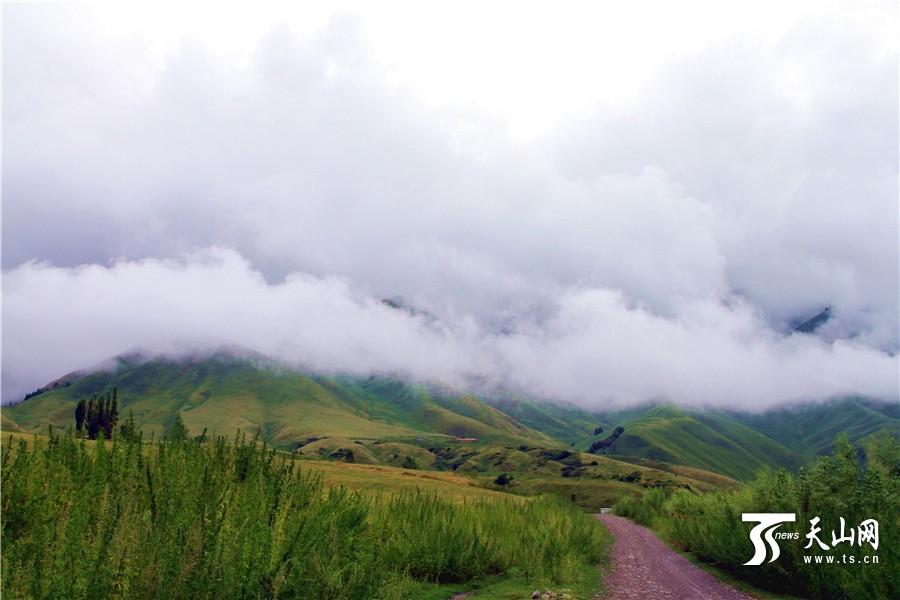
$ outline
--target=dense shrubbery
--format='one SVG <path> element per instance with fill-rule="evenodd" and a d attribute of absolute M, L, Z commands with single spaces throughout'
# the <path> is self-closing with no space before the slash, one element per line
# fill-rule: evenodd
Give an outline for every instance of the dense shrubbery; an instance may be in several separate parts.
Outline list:
<path fill-rule="evenodd" d="M 561 582 L 598 560 L 607 540 L 593 519 L 551 499 L 516 502 L 456 503 L 420 493 L 403 497 L 369 496 L 323 487 L 320 478 L 298 472 L 291 458 L 242 439 L 201 444 L 188 439 L 158 443 L 150 447 L 134 441 L 92 442 L 52 436 L 48 439 L 6 444 L 2 460 L 2 575 L 4 596 L 43 598 L 239 598 L 243 597 L 370 598 L 405 598 L 423 581 L 467 581 L 483 575 L 516 572 L 537 583 Z"/>
<path fill-rule="evenodd" d="M 808 471 L 793 475 L 785 471 L 761 473 L 753 483 L 736 490 L 698 495 L 682 491 L 669 495 L 662 490 L 650 490 L 641 498 L 625 497 L 615 506 L 616 512 L 655 529 L 668 541 L 725 570 L 737 577 L 764 588 L 819 598 L 900 598 L 900 466 L 900 447 L 896 438 L 886 434 L 873 440 L 864 461 L 844 437 L 838 438 L 833 455 L 822 458 Z M 780 541 L 781 557 L 758 566 L 743 566 L 754 553 L 748 532 L 754 524 L 741 522 L 744 512 L 769 513 L 796 513 L 796 522 L 782 524 L 778 532 L 799 532 L 799 539 Z M 818 537 L 832 547 L 832 531 L 841 537 L 840 518 L 844 519 L 848 530 L 871 518 L 878 520 L 880 539 L 877 551 L 868 543 L 851 545 L 845 542 L 824 551 L 814 543 L 807 549 L 810 519 L 820 517 Z M 803 556 L 834 555 L 834 564 L 806 563 Z M 864 564 L 865 556 L 879 556 L 879 564 Z M 853 557 L 854 563 L 844 562 L 843 556 Z"/>

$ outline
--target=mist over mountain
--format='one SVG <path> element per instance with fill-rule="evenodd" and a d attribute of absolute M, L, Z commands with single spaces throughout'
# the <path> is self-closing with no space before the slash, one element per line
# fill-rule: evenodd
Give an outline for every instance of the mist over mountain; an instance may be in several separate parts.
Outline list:
<path fill-rule="evenodd" d="M 4 10 L 3 332 L 2 401 L 11 401 L 60 375 L 136 348 L 170 352 L 236 343 L 316 372 L 387 373 L 469 387 L 476 385 L 596 408 L 635 405 L 649 400 L 756 410 L 779 404 L 857 394 L 892 401 L 900 399 L 900 218 L 898 214 L 898 85 L 896 14 L 883 7 L 848 9 L 847 14 L 795 9 L 717 16 L 708 23 L 664 7 L 666 28 L 654 29 L 637 8 L 585 16 L 520 8 L 513 28 L 505 11 L 478 10 L 484 21 L 449 10 L 417 18 L 414 32 L 386 9 L 285 15 L 220 11 L 216 18 L 184 11 L 135 13 L 78 5 L 20 4 Z M 806 331 L 791 331 L 825 305 L 832 307 L 829 318 Z M 402 296 L 404 311 L 381 302 Z"/>
<path fill-rule="evenodd" d="M 815 335 L 775 333 L 754 307 L 734 299 L 730 304 L 710 300 L 685 304 L 678 319 L 664 317 L 629 302 L 620 292 L 591 289 L 568 292 L 541 322 L 520 322 L 507 333 L 498 333 L 465 314 L 457 320 L 427 318 L 388 306 L 339 279 L 296 276 L 272 286 L 236 252 L 220 249 L 173 261 L 146 260 L 72 270 L 33 263 L 12 271 L 4 277 L 4 335 L 17 344 L 4 343 L 4 400 L 12 400 L 59 375 L 106 359 L 117 350 L 141 348 L 178 354 L 231 342 L 250 347 L 293 365 L 316 371 L 358 374 L 395 373 L 414 379 L 442 381 L 466 388 L 474 384 L 502 386 L 526 396 L 563 400 L 592 408 L 627 405 L 657 398 L 684 404 L 760 409 L 787 401 L 857 394 L 884 399 L 896 399 L 897 357 L 851 340 L 824 341 Z"/>

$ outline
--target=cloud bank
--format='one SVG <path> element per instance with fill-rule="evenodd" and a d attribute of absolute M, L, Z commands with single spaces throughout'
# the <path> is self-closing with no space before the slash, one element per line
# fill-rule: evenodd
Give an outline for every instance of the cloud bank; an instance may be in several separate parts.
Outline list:
<path fill-rule="evenodd" d="M 552 316 L 505 333 L 487 331 L 472 317 L 448 323 L 392 308 L 363 294 L 346 280 L 291 273 L 281 284 L 271 284 L 234 250 L 215 248 L 174 260 L 153 259 L 70 269 L 29 262 L 5 274 L 4 310 L 17 317 L 6 321 L 3 334 L 17 343 L 3 360 L 5 391 L 23 392 L 38 381 L 105 360 L 114 353 L 134 348 L 163 352 L 235 344 L 251 347 L 306 369 L 363 374 L 377 372 L 450 382 L 470 389 L 478 382 L 537 397 L 571 401 L 586 407 L 619 406 L 645 399 L 664 399 L 684 404 L 760 408 L 795 400 L 856 393 L 889 400 L 896 394 L 897 357 L 846 341 L 824 342 L 813 335 L 775 335 L 755 308 L 741 301 L 694 300 L 679 304 L 674 317 L 662 317 L 643 307 L 630 305 L 621 292 L 587 286 L 563 292 Z"/>
<path fill-rule="evenodd" d="M 685 403 L 754 407 L 854 393 L 897 400 L 900 288 L 898 189 L 898 49 L 853 19 L 813 16 L 770 38 L 721 39 L 660 62 L 658 70 L 630 102 L 589 106 L 533 140 L 514 140 L 503 115 L 467 103 L 429 107 L 374 60 L 360 20 L 341 14 L 315 33 L 300 35 L 287 26 L 271 27 L 236 58 L 197 38 L 183 40 L 163 53 L 150 53 L 141 40 L 90 31 L 91 19 L 69 19 L 61 8 L 13 6 L 4 21 L 3 333 L 3 401 L 9 401 L 67 372 L 135 348 L 239 343 L 308 368 L 355 372 L 389 371 L 465 385 L 486 381 L 522 393 L 598 406 L 664 399 Z M 829 306 L 835 316 L 813 336 L 790 334 L 792 326 Z M 572 78 L 590 78 L 615 57 L 573 56 Z M 390 309 L 379 300 L 400 294 L 433 320 Z M 521 71 L 513 50 L 489 63 Z"/>

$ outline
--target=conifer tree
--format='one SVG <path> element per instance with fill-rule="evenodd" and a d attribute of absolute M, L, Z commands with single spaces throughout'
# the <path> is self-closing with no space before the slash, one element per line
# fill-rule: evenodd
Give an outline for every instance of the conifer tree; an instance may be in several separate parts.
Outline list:
<path fill-rule="evenodd" d="M 76 407 L 75 413 L 76 423 L 76 428 L 79 432 L 86 426 L 88 439 L 96 439 L 101 430 L 107 439 L 111 439 L 115 430 L 118 419 L 119 409 L 117 389 L 114 389 L 114 393 L 107 393 L 105 397 L 102 395 L 92 394 L 90 401 L 81 400 Z"/>
<path fill-rule="evenodd" d="M 117 387 L 115 387 L 110 397 L 108 393 L 108 410 L 106 432 L 107 430 L 107 437 L 111 437 L 117 425 L 119 413 L 119 406 L 117 394 Z"/>
<path fill-rule="evenodd" d="M 98 401 L 97 395 L 93 394 L 89 402 L 88 407 L 87 423 L 88 427 L 88 435 L 89 439 L 96 439 L 100 428 L 100 414 L 102 410 L 102 400 Z"/>
<path fill-rule="evenodd" d="M 111 414 L 112 418 L 112 424 L 111 429 L 114 429 L 116 425 L 118 420 L 119 410 L 119 404 L 117 390 L 117 386 L 113 389 Z"/>
<path fill-rule="evenodd" d="M 80 433 L 83 428 L 87 414 L 87 402 L 85 399 L 81 399 L 78 403 L 75 410 L 76 431 Z"/>

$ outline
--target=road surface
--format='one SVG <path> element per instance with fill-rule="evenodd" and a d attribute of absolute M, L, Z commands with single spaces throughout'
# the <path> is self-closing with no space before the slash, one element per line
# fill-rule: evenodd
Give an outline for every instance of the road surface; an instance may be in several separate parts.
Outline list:
<path fill-rule="evenodd" d="M 695 566 L 661 542 L 652 532 L 624 518 L 609 514 L 595 515 L 610 531 L 616 540 L 611 553 L 611 570 L 605 578 L 607 591 L 595 600 L 625 600 L 629 599 L 652 600 L 660 599 L 687 600 L 699 599 L 708 600 L 750 600 L 754 598 L 723 583 Z"/>

